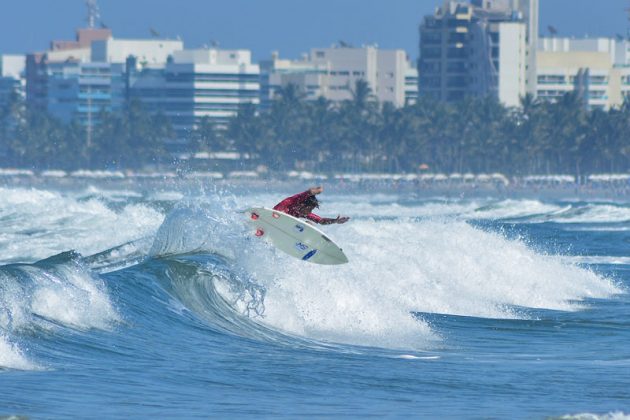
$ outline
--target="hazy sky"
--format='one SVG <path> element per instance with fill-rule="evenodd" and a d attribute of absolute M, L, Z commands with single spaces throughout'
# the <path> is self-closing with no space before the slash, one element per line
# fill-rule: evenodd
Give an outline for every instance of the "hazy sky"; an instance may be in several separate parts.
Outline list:
<path fill-rule="evenodd" d="M 255 59 L 267 58 L 272 50 L 279 50 L 281 57 L 294 58 L 314 47 L 325 47 L 341 40 L 357 46 L 374 43 L 383 48 L 403 48 L 413 57 L 417 57 L 418 25 L 423 15 L 431 13 L 443 0 L 99 0 L 102 21 L 112 29 L 115 37 L 146 38 L 150 36 L 149 28 L 153 28 L 163 36 L 173 38 L 181 36 L 188 48 L 199 47 L 214 40 L 224 48 L 243 48 L 252 50 Z M 74 39 L 74 29 L 86 24 L 86 10 L 83 0 L 0 0 L 0 53 L 21 53 L 46 49 L 51 39 Z M 543 33 L 550 24 L 559 30 L 559 35 L 580 37 L 586 35 L 612 36 L 627 33 L 627 13 L 624 9 L 630 6 L 630 0 L 540 0 L 540 28 Z"/>

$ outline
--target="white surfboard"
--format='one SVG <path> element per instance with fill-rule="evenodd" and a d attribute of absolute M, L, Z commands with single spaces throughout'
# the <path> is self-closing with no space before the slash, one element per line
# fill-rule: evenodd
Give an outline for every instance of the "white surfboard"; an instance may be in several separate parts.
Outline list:
<path fill-rule="evenodd" d="M 348 260 L 342 249 L 320 230 L 304 221 L 282 212 L 265 208 L 251 208 L 246 211 L 249 223 L 255 228 L 254 232 L 257 237 L 268 239 L 275 247 L 292 256 L 312 263 L 330 265 L 347 263 Z"/>

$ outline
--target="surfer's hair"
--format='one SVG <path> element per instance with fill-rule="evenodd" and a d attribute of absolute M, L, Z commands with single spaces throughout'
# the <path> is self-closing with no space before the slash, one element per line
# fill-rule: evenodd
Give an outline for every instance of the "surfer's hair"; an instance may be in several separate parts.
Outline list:
<path fill-rule="evenodd" d="M 304 202 L 304 206 L 319 208 L 319 202 L 317 198 L 313 195 L 310 195 Z"/>

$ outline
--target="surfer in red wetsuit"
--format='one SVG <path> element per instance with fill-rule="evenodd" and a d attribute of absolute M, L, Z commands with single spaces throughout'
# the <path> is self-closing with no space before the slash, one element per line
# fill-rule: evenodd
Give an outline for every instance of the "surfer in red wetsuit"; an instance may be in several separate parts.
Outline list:
<path fill-rule="evenodd" d="M 323 218 L 311 212 L 315 209 L 319 207 L 319 202 L 315 196 L 323 191 L 323 187 L 319 186 L 317 187 L 313 187 L 303 192 L 284 199 L 273 208 L 275 210 L 281 211 L 297 218 L 305 218 L 322 225 L 335 224 L 341 224 L 348 221 L 350 217 L 345 217 L 337 216 L 337 218 Z"/>

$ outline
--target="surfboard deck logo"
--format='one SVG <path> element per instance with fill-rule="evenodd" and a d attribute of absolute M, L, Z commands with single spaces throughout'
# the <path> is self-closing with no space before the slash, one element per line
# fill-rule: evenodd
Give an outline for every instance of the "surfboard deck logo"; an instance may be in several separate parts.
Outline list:
<path fill-rule="evenodd" d="M 316 227 L 306 223 L 290 215 L 267 208 L 257 207 L 246 210 L 248 224 L 253 226 L 253 235 L 269 242 L 278 249 L 296 258 L 313 263 L 327 265 L 345 264 L 349 261 L 342 249 L 331 239 Z"/>

